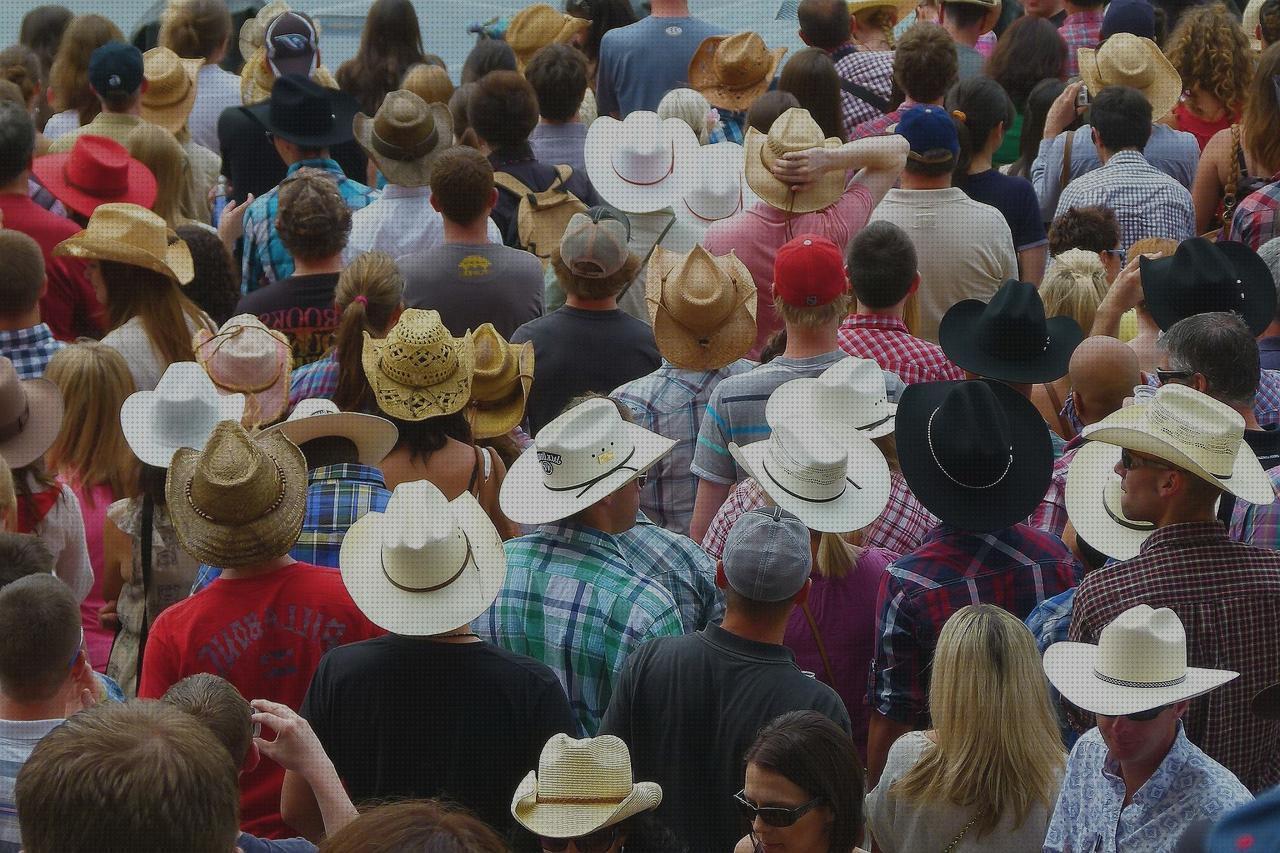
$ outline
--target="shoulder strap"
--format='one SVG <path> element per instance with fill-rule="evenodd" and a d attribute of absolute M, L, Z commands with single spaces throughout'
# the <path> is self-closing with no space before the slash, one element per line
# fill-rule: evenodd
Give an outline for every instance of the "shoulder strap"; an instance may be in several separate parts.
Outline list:
<path fill-rule="evenodd" d="M 891 102 L 877 94 L 866 87 L 840 77 L 840 85 L 842 90 L 861 100 L 885 114 L 891 112 L 893 108 Z"/>
<path fill-rule="evenodd" d="M 801 605 L 801 609 L 807 621 L 818 649 L 826 676 L 828 685 L 835 689 L 835 680 L 831 664 L 816 622 L 807 601 Z"/>
<path fill-rule="evenodd" d="M 1071 177 L 1070 169 L 1072 150 L 1075 131 L 1068 131 L 1064 146 L 1064 151 L 1058 190 L 1060 194 L 1070 181 Z"/>
<path fill-rule="evenodd" d="M 572 167 L 566 164 L 560 164 L 555 166 L 558 180 L 556 186 L 563 186 L 569 179 L 573 175 L 573 171 Z"/>
<path fill-rule="evenodd" d="M 1062 431 L 1061 434 L 1064 439 L 1069 441 L 1074 437 L 1075 433 L 1067 419 L 1063 417 L 1062 413 L 1063 405 L 1052 383 L 1042 383 L 1042 386 L 1048 396 L 1056 414 L 1059 427 Z"/>
<path fill-rule="evenodd" d="M 669 232 L 676 220 L 676 216 L 672 213 L 667 223 L 658 236 L 656 240 L 642 260 L 640 266 L 641 269 L 648 263 L 654 251 Z M 631 285 L 635 283 L 636 279 L 631 279 L 617 295 L 614 299 L 619 300 L 629 291 Z"/>
<path fill-rule="evenodd" d="M 507 172 L 494 171 L 494 180 L 495 184 L 504 189 L 519 197 L 529 196 L 533 194 L 532 190 L 523 183 Z"/>
<path fill-rule="evenodd" d="M 977 820 L 976 814 L 960 831 L 946 847 L 944 847 L 942 853 L 952 853 L 957 846 Z"/>
<path fill-rule="evenodd" d="M 143 606 L 142 620 L 139 633 L 139 643 L 137 655 L 135 693 L 140 685 L 143 657 L 149 632 L 149 591 L 151 584 L 152 547 L 154 511 L 154 503 L 150 495 L 144 495 L 140 518 L 142 594 Z"/>

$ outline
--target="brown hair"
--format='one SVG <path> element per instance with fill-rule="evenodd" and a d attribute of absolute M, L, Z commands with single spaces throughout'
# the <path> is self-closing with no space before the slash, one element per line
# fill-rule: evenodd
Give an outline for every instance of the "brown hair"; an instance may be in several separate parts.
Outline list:
<path fill-rule="evenodd" d="M 0 78 L 15 84 L 21 92 L 24 104 L 28 103 L 39 93 L 41 86 L 41 72 L 39 56 L 32 50 L 22 45 L 14 45 L 0 52 Z"/>
<path fill-rule="evenodd" d="M 1181 76 L 1183 88 L 1189 90 L 1194 86 L 1218 99 L 1230 114 L 1238 114 L 1245 104 L 1253 69 L 1253 55 L 1250 42 L 1240 25 L 1220 2 L 1193 7 L 1182 13 L 1174 32 L 1170 35 L 1166 55 Z"/>
<path fill-rule="evenodd" d="M 335 358 L 339 366 L 339 376 L 332 400 L 343 411 L 377 411 L 377 405 L 362 366 L 363 336 L 366 331 L 374 338 L 383 338 L 400 309 L 404 284 L 403 277 L 391 256 L 382 252 L 368 252 L 360 255 L 342 271 L 335 292 L 335 305 L 341 316 L 334 337 Z"/>
<path fill-rule="evenodd" d="M 806 109 L 821 128 L 825 137 L 843 138 L 841 115 L 841 93 L 840 78 L 829 55 L 821 49 L 811 47 L 799 51 L 788 60 L 781 73 L 777 90 L 793 93 L 802 108 Z"/>
<path fill-rule="evenodd" d="M 537 124 L 539 117 L 537 99 L 531 84 L 516 71 L 493 71 L 477 81 L 468 102 L 468 116 L 471 129 L 494 149 L 510 148 L 524 143 Z"/>
<path fill-rule="evenodd" d="M 492 829 L 463 809 L 431 800 L 400 802 L 381 806 L 365 813 L 319 844 L 322 853 L 508 853 L 508 847 Z"/>
<path fill-rule="evenodd" d="M 168 48 L 182 58 L 198 58 L 208 60 L 226 45 L 232 30 L 232 18 L 224 0 L 171 0 L 162 15 L 158 39 L 160 45 Z"/>
<path fill-rule="evenodd" d="M 14 581 L 29 575 L 42 574 L 51 575 L 55 567 L 54 556 L 42 539 L 38 535 L 7 532 L 0 525 L 0 588 L 7 586 Z M 7 469 L 0 460 L 0 511 L 5 510 L 3 482 Z"/>
<path fill-rule="evenodd" d="M 1280 74 L 1280 43 L 1272 45 L 1262 52 L 1251 83 L 1243 115 L 1243 146 L 1253 159 L 1257 168 L 1264 174 L 1270 175 L 1280 170 L 1280 93 L 1274 81 Z"/>
<path fill-rule="evenodd" d="M 44 574 L 33 574 L 13 581 L 0 590 L 0 689 L 10 699 L 23 703 L 41 702 L 51 700 L 71 675 L 71 666 L 81 642 L 81 621 L 78 603 L 68 587 L 55 576 Z"/>
<path fill-rule="evenodd" d="M 356 56 L 339 67 L 335 75 L 340 88 L 354 96 L 367 116 L 375 113 L 388 92 L 397 89 L 410 67 L 428 60 L 424 54 L 419 21 L 413 5 L 409 0 L 375 0 L 368 10 Z"/>
<path fill-rule="evenodd" d="M 202 313 L 181 291 L 176 281 L 165 274 L 129 264 L 103 260 L 99 264 L 107 295 L 106 306 L 109 331 L 118 328 L 134 317 L 139 318 L 155 352 L 159 355 L 162 369 L 175 362 L 196 360 L 188 319 L 198 327 L 207 325 Z"/>
<path fill-rule="evenodd" d="M 0 257 L 4 258 L 5 274 L 0 280 L 0 316 L 11 316 L 27 312 L 37 305 L 46 277 L 46 273 L 43 255 L 38 244 L 27 234 L 12 230 L 13 222 L 8 228 L 0 229 Z"/>
<path fill-rule="evenodd" d="M 775 310 L 786 326 L 813 328 L 824 326 L 834 321 L 841 320 L 848 315 L 852 302 L 852 296 L 848 290 L 824 305 L 812 307 L 797 307 L 785 302 L 781 297 L 774 296 L 774 306 Z"/>
<path fill-rule="evenodd" d="M 19 42 L 33 50 L 39 57 L 42 81 L 46 78 L 66 28 L 73 18 L 73 14 L 64 7 L 56 5 L 41 5 L 32 9 L 23 16 L 21 23 Z"/>
<path fill-rule="evenodd" d="M 189 161 L 183 148 L 169 131 L 154 124 L 144 121 L 139 123 L 129 131 L 126 146 L 131 156 L 144 164 L 156 178 L 157 192 L 151 210 L 163 219 L 170 228 L 175 228 L 179 221 L 182 196 L 188 187 Z"/>
<path fill-rule="evenodd" d="M 898 87 L 908 96 L 920 103 L 931 103 L 941 98 L 957 77 L 957 61 L 954 43 L 946 30 L 937 24 L 919 22 L 912 25 L 901 38 L 894 52 L 893 67 L 893 78 Z"/>
<path fill-rule="evenodd" d="M 774 123 L 786 110 L 800 106 L 799 100 L 790 92 L 778 90 L 773 90 L 763 94 L 756 99 L 748 110 L 746 116 L 748 126 L 755 129 L 761 133 L 767 134 Z"/>
<path fill-rule="evenodd" d="M 565 292 L 586 300 L 599 300 L 618 295 L 628 283 L 635 279 L 641 265 L 641 259 L 631 252 L 621 269 L 609 276 L 602 278 L 586 278 L 575 275 L 564 262 L 558 244 L 551 252 L 551 265 L 558 281 Z"/>
<path fill-rule="evenodd" d="M 1056 256 L 1068 250 L 1077 248 L 1095 252 L 1112 251 L 1119 246 L 1121 237 L 1119 225 L 1114 212 L 1109 207 L 1101 206 L 1070 207 L 1052 221 L 1048 233 L 1050 255 Z"/>
<path fill-rule="evenodd" d="M 91 88 L 88 79 L 88 67 L 90 56 L 95 49 L 111 41 L 124 41 L 123 35 L 113 22 L 100 15 L 75 16 L 65 31 L 51 69 L 49 84 L 54 94 L 53 109 L 57 111 L 77 110 L 81 125 L 88 124 L 101 110 L 101 102 Z"/>
<path fill-rule="evenodd" d="M 181 850 L 185 853 L 226 853 L 234 848 L 239 831 L 237 768 L 208 728 L 176 708 L 157 701 L 135 700 L 124 703 L 104 703 L 69 718 L 38 743 L 16 779 L 15 794 L 24 849 L 30 853 L 124 853 L 141 850 Z"/>
<path fill-rule="evenodd" d="M 447 70 L 437 65 L 425 63 L 417 63 L 408 69 L 399 87 L 419 95 L 426 103 L 439 103 L 448 104 L 455 90 Z"/>
<path fill-rule="evenodd" d="M 296 258 L 304 260 L 320 260 L 339 255 L 348 243 L 353 214 L 344 199 L 332 174 L 320 169 L 305 167 L 286 178 L 280 184 L 276 228 L 281 241 L 287 251 Z"/>
<path fill-rule="evenodd" d="M 235 686 L 222 677 L 207 673 L 199 673 L 183 679 L 167 689 L 160 700 L 189 714 L 209 728 L 226 749 L 238 768 L 242 766 L 249 751 L 253 738 L 252 708 Z"/>
<path fill-rule="evenodd" d="M 550 44 L 537 51 L 524 68 L 524 74 L 535 92 L 540 114 L 545 120 L 562 122 L 570 120 L 578 113 L 588 86 L 588 71 L 586 58 L 580 50 L 568 44 Z"/>
<path fill-rule="evenodd" d="M 489 211 L 494 187 L 494 172 L 489 160 L 474 149 L 466 146 L 456 146 L 441 153 L 433 165 L 430 183 L 432 197 L 440 206 L 442 215 L 451 222 L 468 226 Z"/>
<path fill-rule="evenodd" d="M 240 298 L 240 272 L 230 253 L 217 234 L 200 225 L 182 225 L 175 229 L 179 238 L 186 242 L 193 260 L 194 278 L 182 289 L 185 294 L 220 326 L 235 313 L 235 308 Z"/>
<path fill-rule="evenodd" d="M 985 73 L 996 80 L 1003 87 L 1018 110 L 1023 110 L 1033 88 L 1042 80 L 1048 78 L 1061 79 L 1066 63 L 1067 45 L 1053 23 L 1044 18 L 1025 16 L 1014 21 L 998 40 L 996 48 L 986 63 Z"/>

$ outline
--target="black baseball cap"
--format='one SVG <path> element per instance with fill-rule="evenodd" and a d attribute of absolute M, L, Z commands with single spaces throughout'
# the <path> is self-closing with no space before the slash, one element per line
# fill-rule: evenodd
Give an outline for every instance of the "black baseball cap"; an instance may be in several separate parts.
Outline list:
<path fill-rule="evenodd" d="M 268 61 L 277 77 L 289 75 L 309 76 L 315 67 L 315 58 L 318 51 L 318 33 L 314 24 L 307 15 L 295 11 L 287 11 L 278 16 L 268 25 L 264 38 Z"/>
<path fill-rule="evenodd" d="M 144 80 L 144 63 L 141 51 L 132 45 L 117 40 L 98 47 L 91 55 L 88 67 L 88 77 L 90 85 L 100 96 L 123 95 L 131 95 L 139 90 Z"/>

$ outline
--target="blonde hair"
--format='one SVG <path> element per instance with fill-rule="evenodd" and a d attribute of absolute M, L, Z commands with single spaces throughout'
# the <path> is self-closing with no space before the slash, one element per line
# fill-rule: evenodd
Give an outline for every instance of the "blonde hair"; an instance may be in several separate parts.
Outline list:
<path fill-rule="evenodd" d="M 137 389 L 124 359 L 117 350 L 99 342 L 86 340 L 59 350 L 50 361 L 44 375 L 61 389 L 65 410 L 61 429 L 46 458 L 48 468 L 87 487 L 108 484 L 116 498 L 131 496 L 137 491 L 138 464 L 125 439 L 119 414 L 126 398 Z"/>
<path fill-rule="evenodd" d="M 827 304 L 814 307 L 796 307 L 784 302 L 781 297 L 774 296 L 774 309 L 787 326 L 795 326 L 809 328 L 817 328 L 837 320 L 843 320 L 849 313 L 853 298 L 849 292 L 844 292 Z"/>
<path fill-rule="evenodd" d="M 16 530 L 17 497 L 11 468 L 3 456 L 0 456 L 0 532 Z"/>
<path fill-rule="evenodd" d="M 1105 270 L 1098 255 L 1085 250 L 1073 249 L 1062 253 L 1051 262 L 1039 288 L 1046 318 L 1065 316 L 1073 318 L 1087 335 L 1093 324 L 1097 309 L 1109 288 Z"/>
<path fill-rule="evenodd" d="M 854 17 L 861 28 L 877 28 L 881 30 L 884 38 L 890 50 L 894 49 L 895 45 L 894 30 L 898 22 L 898 15 L 896 9 L 891 6 L 880 6 L 861 10 L 855 13 Z"/>
<path fill-rule="evenodd" d="M 140 122 L 128 134 L 126 146 L 131 156 L 143 163 L 155 176 L 157 183 L 157 194 L 151 209 L 164 220 L 170 228 L 176 228 L 182 221 L 180 216 L 181 200 L 188 186 L 189 164 L 185 151 L 169 131 L 148 122 Z"/>
<path fill-rule="evenodd" d="M 446 69 L 432 64 L 419 63 L 410 67 L 405 74 L 400 87 L 412 92 L 422 98 L 425 103 L 442 103 L 447 105 L 455 90 Z"/>
<path fill-rule="evenodd" d="M 701 93 L 689 88 L 680 88 L 669 91 L 661 100 L 656 111 L 661 119 L 677 118 L 689 125 L 697 137 L 700 145 L 708 144 L 710 130 L 708 122 L 711 105 Z"/>
<path fill-rule="evenodd" d="M 362 365 L 363 335 L 367 331 L 372 337 L 382 338 L 393 321 L 401 304 L 404 282 L 399 269 L 390 255 L 383 252 L 367 252 L 360 255 L 343 270 L 335 289 L 335 306 L 341 314 L 334 338 L 335 359 L 338 364 L 338 381 L 331 400 L 343 411 L 377 411 L 377 406 Z"/>
<path fill-rule="evenodd" d="M 929 706 L 937 741 L 903 777 L 891 786 L 891 793 L 911 800 L 945 802 L 975 813 L 974 829 L 978 838 L 994 831 L 1009 813 L 1015 828 L 1024 824 L 1034 806 L 1053 808 L 1065 757 L 1034 639 L 1023 623 L 998 606 L 984 604 L 965 606 L 949 617 L 940 634 L 933 660 L 929 691 Z M 1000 725 L 991 724 L 999 716 Z"/>

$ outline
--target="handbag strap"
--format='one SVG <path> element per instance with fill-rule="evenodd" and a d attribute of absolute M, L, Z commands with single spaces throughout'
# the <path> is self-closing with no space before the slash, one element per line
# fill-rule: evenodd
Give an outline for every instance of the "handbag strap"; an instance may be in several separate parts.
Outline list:
<path fill-rule="evenodd" d="M 976 815 L 969 821 L 943 850 L 942 853 L 952 853 L 960 842 L 965 836 L 969 830 L 977 821 Z"/>
<path fill-rule="evenodd" d="M 149 632 L 149 590 L 151 585 L 152 549 L 154 510 L 154 503 L 151 495 L 144 495 L 141 511 L 141 566 L 143 610 L 139 637 L 138 656 L 135 677 L 135 695 L 140 685 L 143 657 Z"/>
<path fill-rule="evenodd" d="M 1070 168 L 1073 143 L 1075 131 L 1068 131 L 1064 145 L 1064 150 L 1059 182 L 1059 194 L 1068 185 L 1071 179 Z"/>
<path fill-rule="evenodd" d="M 828 685 L 834 688 L 835 682 L 832 667 L 816 622 L 807 602 L 801 604 L 801 609 L 807 621 L 818 649 L 826 676 Z"/>

